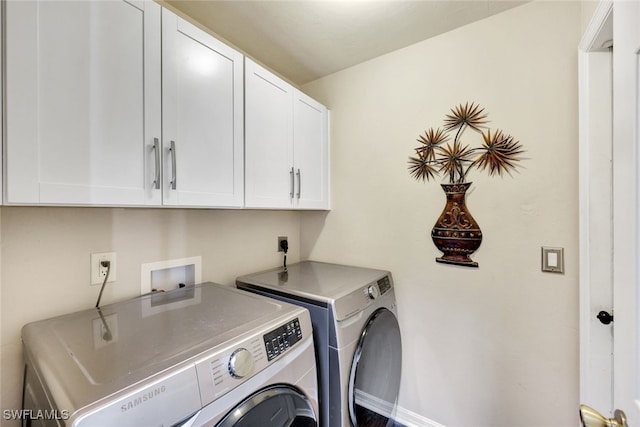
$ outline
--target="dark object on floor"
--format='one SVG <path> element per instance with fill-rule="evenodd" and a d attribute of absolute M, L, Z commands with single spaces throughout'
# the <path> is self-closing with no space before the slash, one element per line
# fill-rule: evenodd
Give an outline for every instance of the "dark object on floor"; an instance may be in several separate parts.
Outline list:
<path fill-rule="evenodd" d="M 356 418 L 358 421 L 360 427 L 405 427 L 405 426 L 387 418 L 379 414 L 361 406 L 356 405 Z"/>

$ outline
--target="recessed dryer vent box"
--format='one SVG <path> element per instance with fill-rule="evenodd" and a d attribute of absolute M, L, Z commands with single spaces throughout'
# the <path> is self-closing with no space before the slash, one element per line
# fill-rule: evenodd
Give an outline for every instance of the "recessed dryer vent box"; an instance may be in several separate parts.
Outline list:
<path fill-rule="evenodd" d="M 178 288 L 180 284 L 189 285 L 197 284 L 202 282 L 201 271 L 201 256 L 142 264 L 141 271 L 141 294 L 143 295 L 151 292 L 166 291 L 172 290 Z"/>

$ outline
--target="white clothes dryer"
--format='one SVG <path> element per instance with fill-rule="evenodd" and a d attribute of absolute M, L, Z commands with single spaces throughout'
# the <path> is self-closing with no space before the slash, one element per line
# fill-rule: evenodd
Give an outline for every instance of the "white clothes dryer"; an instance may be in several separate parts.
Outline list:
<path fill-rule="evenodd" d="M 286 272 L 279 268 L 239 277 L 235 281 L 239 288 L 305 307 L 310 311 L 313 325 L 319 375 L 320 420 L 323 427 L 332 427 L 393 425 L 400 383 L 402 360 L 402 348 L 392 276 L 388 271 L 317 262 L 308 261 L 290 265 Z"/>
<path fill-rule="evenodd" d="M 68 426 L 125 426 L 312 427 L 318 425 L 317 383 L 311 321 L 308 311 L 300 307 L 240 291 L 232 287 L 206 283 L 169 292 L 149 295 L 93 309 L 28 324 L 22 330 L 25 366 L 23 402 L 23 425 Z"/>

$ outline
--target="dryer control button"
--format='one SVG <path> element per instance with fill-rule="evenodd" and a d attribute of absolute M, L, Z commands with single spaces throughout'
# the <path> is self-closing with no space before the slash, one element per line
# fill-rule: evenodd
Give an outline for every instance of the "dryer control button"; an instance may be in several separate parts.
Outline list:
<path fill-rule="evenodd" d="M 253 369 L 254 365 L 254 360 L 252 355 L 247 349 L 243 348 L 239 348 L 234 351 L 231 355 L 229 359 L 228 366 L 229 373 L 235 378 L 242 378 L 251 373 Z"/>
<path fill-rule="evenodd" d="M 372 300 L 373 300 L 379 296 L 379 292 L 377 288 L 373 285 L 368 286 L 368 287 L 366 292 L 368 297 Z"/>

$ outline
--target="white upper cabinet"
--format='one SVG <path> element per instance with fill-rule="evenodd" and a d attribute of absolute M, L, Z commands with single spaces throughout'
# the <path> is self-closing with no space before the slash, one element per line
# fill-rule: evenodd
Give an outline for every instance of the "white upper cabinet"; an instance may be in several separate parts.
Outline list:
<path fill-rule="evenodd" d="M 325 107 L 302 93 L 283 80 L 249 59 L 245 60 L 245 206 L 250 208 L 311 209 L 329 209 L 328 180 L 328 113 Z"/>
<path fill-rule="evenodd" d="M 273 208 L 291 208 L 294 194 L 293 135 L 293 87 L 249 59 L 245 59 L 245 200 L 246 207 Z"/>
<path fill-rule="evenodd" d="M 10 1 L 6 3 L 6 106 L 7 127 L 6 152 L 6 201 L 11 204 L 136 205 L 160 202 L 160 191 L 152 191 L 146 184 L 148 157 L 153 159 L 153 139 L 161 137 L 160 65 L 160 6 L 152 2 L 98 1 L 54 2 Z"/>
<path fill-rule="evenodd" d="M 242 207 L 243 200 L 243 63 L 241 54 L 152 1 L 83 0 L 79 1 L 7 1 L 7 78 L 6 202 L 10 204 L 35 204 L 141 206 Z"/>
<path fill-rule="evenodd" d="M 163 149 L 163 204 L 174 206 L 194 206 L 243 207 L 244 170 L 243 165 L 243 55 L 167 10 L 162 10 L 162 37 Z"/>
<path fill-rule="evenodd" d="M 328 142 L 328 112 L 326 107 L 296 89 L 294 93 L 293 124 L 294 153 L 293 160 L 296 178 L 296 192 L 294 196 L 294 206 L 303 209 L 329 209 Z"/>

